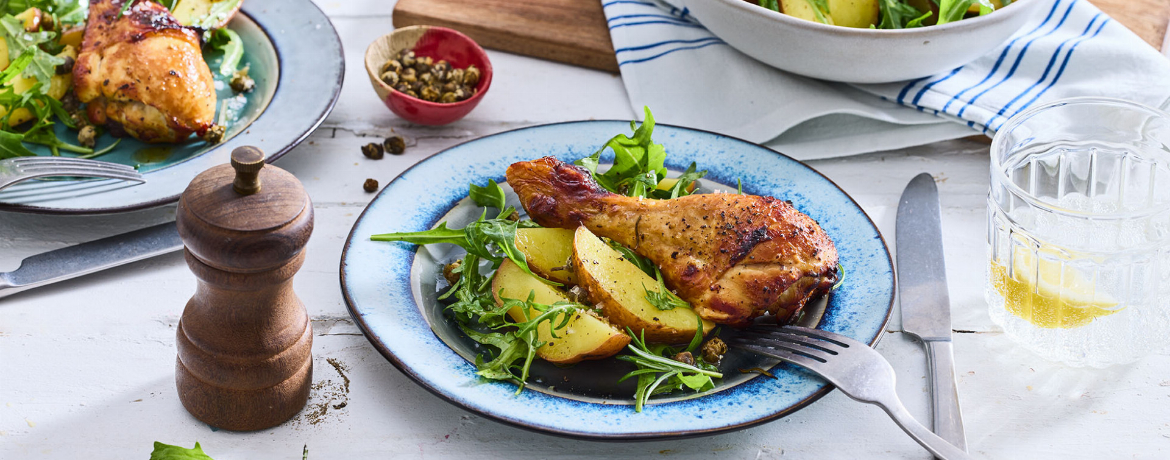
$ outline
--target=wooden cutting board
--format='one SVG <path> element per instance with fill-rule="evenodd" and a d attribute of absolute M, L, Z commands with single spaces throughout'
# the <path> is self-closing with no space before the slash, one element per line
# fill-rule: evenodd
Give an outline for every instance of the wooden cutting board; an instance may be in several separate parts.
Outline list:
<path fill-rule="evenodd" d="M 433 25 L 449 27 L 463 32 L 487 48 L 614 72 L 619 71 L 600 0 L 399 0 L 394 8 L 393 21 L 395 28 L 416 25 Z M 1154 47 L 1162 49 L 1170 16 L 1170 0 L 1089 0 L 1095 5 L 1139 35 Z"/>

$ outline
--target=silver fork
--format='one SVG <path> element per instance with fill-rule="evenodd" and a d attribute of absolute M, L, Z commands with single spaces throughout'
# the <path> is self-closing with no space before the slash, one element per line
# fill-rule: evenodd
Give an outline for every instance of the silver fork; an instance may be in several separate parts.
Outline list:
<path fill-rule="evenodd" d="M 64 157 L 34 156 L 30 157 L 19 157 L 0 160 L 0 190 L 16 183 L 33 178 L 61 176 L 109 178 L 140 182 L 144 184 L 145 180 L 133 167 L 101 161 Z"/>
<path fill-rule="evenodd" d="M 731 339 L 730 345 L 804 367 L 820 375 L 852 399 L 862 402 L 878 405 L 908 434 L 936 457 L 947 460 L 972 459 L 967 453 L 945 441 L 913 418 L 900 401 L 895 390 L 895 373 L 890 363 L 874 349 L 863 343 L 835 333 L 795 326 L 775 327 L 756 327 L 746 329 L 744 336 Z"/>

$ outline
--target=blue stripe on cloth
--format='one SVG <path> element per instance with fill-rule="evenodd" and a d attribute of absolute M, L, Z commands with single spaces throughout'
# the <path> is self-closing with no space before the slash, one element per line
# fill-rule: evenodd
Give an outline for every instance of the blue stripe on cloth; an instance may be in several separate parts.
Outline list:
<path fill-rule="evenodd" d="M 713 45 L 718 45 L 725 44 L 721 39 L 720 41 L 707 43 L 693 46 L 676 48 L 662 52 L 658 54 L 642 58 L 628 60 L 619 62 L 619 67 L 623 65 L 639 63 L 653 60 L 666 55 L 677 51 L 698 49 Z"/>
<path fill-rule="evenodd" d="M 1059 81 L 1069 62 L 1076 48 L 1082 43 L 1096 37 L 1111 20 L 1108 16 L 1100 25 L 1092 35 L 1078 41 L 1070 48 L 1053 80 L 1048 85 L 1025 104 L 1015 111 L 1011 116 L 1014 116 L 1027 109 L 1033 104 Z"/>
<path fill-rule="evenodd" d="M 918 106 L 921 99 L 931 88 L 937 84 L 947 80 L 951 78 L 961 71 L 964 68 L 961 66 L 954 69 L 948 74 L 923 86 L 913 99 L 911 104 L 918 107 L 919 111 L 922 111 L 922 107 Z"/>
<path fill-rule="evenodd" d="M 1041 77 L 1031 86 L 1011 100 L 1005 105 L 993 116 L 984 123 L 984 126 L 991 126 L 996 119 L 1002 116 L 1017 102 L 1042 84 L 1047 78 L 1059 57 L 1064 47 L 1074 40 L 1080 39 L 1088 35 L 1097 21 L 1104 14 L 1099 12 L 1095 15 L 1081 34 L 1075 37 L 1070 37 L 1061 43 L 1051 57 Z"/>
<path fill-rule="evenodd" d="M 656 4 L 649 2 L 634 0 L 616 0 L 608 2 L 602 3 L 603 8 L 613 5 L 618 4 L 631 4 L 644 5 L 653 7 L 657 8 Z"/>
<path fill-rule="evenodd" d="M 716 37 L 707 37 L 693 40 L 671 40 L 659 42 L 651 44 L 632 47 L 628 47 L 615 50 L 615 53 L 620 53 L 624 52 L 637 51 L 648 49 L 670 44 L 691 44 L 712 41 L 723 41 Z"/>
<path fill-rule="evenodd" d="M 675 20 L 668 21 L 662 20 L 658 20 L 654 21 L 650 21 L 627 23 L 619 24 L 610 26 L 609 29 L 612 30 L 621 27 L 654 24 L 663 24 L 693 28 L 703 28 L 700 25 L 686 22 L 678 22 Z"/>
<path fill-rule="evenodd" d="M 639 18 L 647 18 L 645 17 L 665 19 L 680 22 L 691 23 L 691 22 L 675 16 L 660 14 L 630 14 L 628 15 L 621 15 L 608 18 L 606 23 L 610 23 L 616 20 L 622 19 Z"/>
<path fill-rule="evenodd" d="M 1071 12 L 1080 0 L 1074 0 L 1069 6 L 1056 26 L 1049 32 L 1041 36 L 1032 39 L 1023 47 L 1020 54 L 1016 59 L 1009 71 L 1002 79 L 990 87 L 982 91 L 973 97 L 957 112 L 956 116 L 961 117 L 964 115 L 966 109 L 971 106 L 984 95 L 995 89 L 1012 77 L 1023 61 L 1027 51 L 1034 42 L 1050 36 L 1063 27 Z M 1057 51 L 1059 54 L 1059 47 Z"/>
<path fill-rule="evenodd" d="M 913 80 L 907 83 L 899 93 L 896 102 L 899 104 L 904 104 L 904 100 L 906 96 L 912 87 L 918 83 L 925 80 L 930 79 L 929 75 L 928 77 L 924 77 Z"/>
<path fill-rule="evenodd" d="M 1010 41 L 1001 53 L 989 73 L 980 81 L 976 84 L 968 87 L 957 93 L 943 106 L 942 111 L 946 112 L 951 104 L 960 98 L 969 91 L 981 86 L 992 78 L 997 72 L 1011 50 L 1018 41 L 1037 32 L 1045 26 L 1052 18 L 1063 0 L 1057 0 L 1044 20 L 1032 30 L 1027 33 L 1017 37 Z M 1023 52 L 1019 53 L 1022 57 Z"/>

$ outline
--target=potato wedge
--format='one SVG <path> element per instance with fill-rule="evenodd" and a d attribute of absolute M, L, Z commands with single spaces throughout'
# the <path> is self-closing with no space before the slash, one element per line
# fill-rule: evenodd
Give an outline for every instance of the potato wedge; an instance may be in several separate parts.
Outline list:
<path fill-rule="evenodd" d="M 820 22 L 817 17 L 813 5 L 807 0 L 779 0 L 782 13 L 798 18 L 814 22 Z M 827 14 L 825 18 L 828 24 L 834 23 L 831 17 Z"/>
<path fill-rule="evenodd" d="M 829 0 L 828 3 L 833 23 L 839 26 L 859 28 L 868 28 L 872 25 L 877 25 L 879 20 L 879 5 L 878 0 Z"/>
<path fill-rule="evenodd" d="M 693 310 L 682 308 L 659 310 L 646 299 L 646 289 L 657 290 L 657 282 L 584 227 L 579 227 L 574 234 L 574 264 L 580 285 L 587 290 L 592 301 L 599 305 L 610 322 L 620 327 L 628 327 L 638 335 L 644 331 L 647 341 L 663 343 L 684 343 L 693 339 L 699 324 L 698 316 Z M 703 335 L 708 334 L 715 325 L 711 322 L 702 319 Z"/>
<path fill-rule="evenodd" d="M 234 16 L 242 4 L 242 0 L 179 0 L 172 10 L 172 14 L 180 24 L 212 30 L 224 27 Z"/>
<path fill-rule="evenodd" d="M 525 254 L 529 268 L 534 272 L 547 279 L 561 283 L 572 285 L 577 284 L 577 279 L 572 270 L 572 260 L 574 232 L 568 229 L 548 228 L 522 228 L 517 230 L 515 243 L 518 249 Z"/>
<path fill-rule="evenodd" d="M 624 332 L 603 319 L 586 312 L 578 311 L 564 328 L 556 330 L 558 337 L 553 338 L 550 331 L 553 324 L 547 322 L 541 323 L 537 328 L 538 338 L 546 344 L 537 349 L 537 355 L 544 360 L 559 364 L 570 364 L 585 360 L 606 358 L 618 353 L 630 342 L 630 338 Z M 566 297 L 554 288 L 525 272 L 518 265 L 506 259 L 493 277 L 492 289 L 497 305 L 502 305 L 501 294 L 506 298 L 527 299 L 530 293 L 534 293 L 534 302 L 550 305 L 560 301 L 569 301 Z M 513 307 L 508 313 L 513 320 L 520 322 L 526 321 L 523 311 L 518 307 Z M 529 314 L 533 315 L 540 314 L 533 309 Z"/>
<path fill-rule="evenodd" d="M 825 16 L 826 22 L 833 25 L 858 28 L 868 28 L 872 25 L 876 25 L 879 19 L 879 0 L 827 0 L 828 12 Z M 816 12 L 810 0 L 780 0 L 783 13 L 799 18 L 815 22 L 820 22 L 816 16 Z"/>

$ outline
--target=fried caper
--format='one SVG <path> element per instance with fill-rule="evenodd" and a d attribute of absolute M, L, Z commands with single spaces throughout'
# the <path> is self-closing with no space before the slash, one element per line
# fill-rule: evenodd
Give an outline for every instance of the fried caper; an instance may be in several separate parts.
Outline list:
<path fill-rule="evenodd" d="M 361 150 L 364 156 L 368 158 L 375 159 L 382 159 L 384 154 L 383 145 L 376 143 L 369 143 L 361 147 Z"/>
<path fill-rule="evenodd" d="M 438 88 L 432 85 L 424 86 L 419 93 L 423 100 L 434 102 L 439 100 L 441 94 Z"/>
<path fill-rule="evenodd" d="M 479 82 L 480 76 L 480 70 L 476 67 L 474 65 L 470 65 L 465 71 L 463 82 L 466 86 L 473 87 Z"/>
<path fill-rule="evenodd" d="M 383 146 L 386 152 L 396 155 L 404 154 L 405 148 L 405 139 L 401 136 L 396 135 L 386 138 L 383 142 Z"/>
<path fill-rule="evenodd" d="M 383 64 L 380 70 L 381 73 L 392 72 L 397 73 L 403 71 L 403 66 L 401 62 L 396 59 L 392 59 Z"/>
<path fill-rule="evenodd" d="M 80 129 L 78 133 L 78 144 L 88 148 L 92 148 L 96 145 L 97 129 L 92 125 L 86 125 Z"/>
<path fill-rule="evenodd" d="M 364 181 L 363 186 L 363 190 L 370 193 L 374 192 L 378 190 L 379 184 L 377 180 L 369 178 Z"/>
<path fill-rule="evenodd" d="M 399 82 L 399 74 L 397 73 L 388 71 L 382 74 L 380 78 L 381 78 L 382 82 L 393 87 Z"/>

